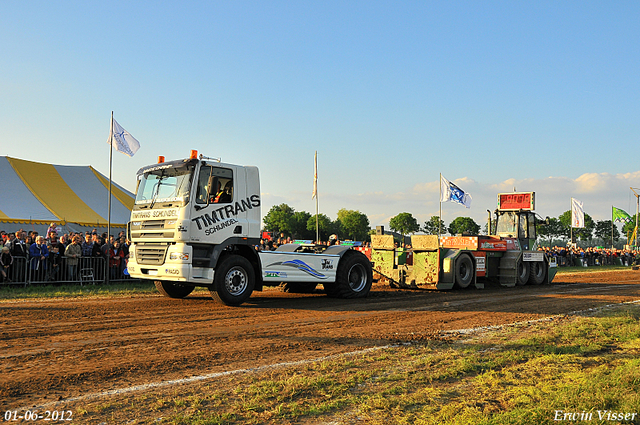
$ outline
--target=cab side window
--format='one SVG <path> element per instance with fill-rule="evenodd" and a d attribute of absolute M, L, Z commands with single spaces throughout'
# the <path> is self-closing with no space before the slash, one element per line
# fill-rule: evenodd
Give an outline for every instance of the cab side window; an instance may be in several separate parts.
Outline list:
<path fill-rule="evenodd" d="M 527 236 L 528 224 L 528 216 L 525 214 L 521 214 L 519 217 L 519 225 L 518 238 L 526 238 Z"/>
<path fill-rule="evenodd" d="M 196 193 L 196 203 L 200 204 L 229 203 L 233 201 L 233 174 L 232 170 L 220 167 L 205 165 L 200 168 Z"/>
<path fill-rule="evenodd" d="M 536 221 L 535 216 L 533 213 L 529 213 L 529 219 L 528 226 L 529 224 L 528 238 L 532 239 L 536 239 Z"/>

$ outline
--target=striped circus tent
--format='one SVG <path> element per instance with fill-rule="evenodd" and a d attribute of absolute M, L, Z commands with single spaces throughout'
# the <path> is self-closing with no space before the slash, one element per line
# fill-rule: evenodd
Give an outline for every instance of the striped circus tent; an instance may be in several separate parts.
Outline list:
<path fill-rule="evenodd" d="M 26 230 L 36 229 L 40 232 L 54 222 L 71 231 L 81 231 L 94 228 L 106 229 L 108 221 L 108 197 L 109 179 L 90 166 L 65 166 L 34 162 L 0 155 L 0 230 L 13 231 L 22 228 Z M 112 182 L 111 211 L 112 228 L 126 228 L 134 202 L 134 194 Z"/>

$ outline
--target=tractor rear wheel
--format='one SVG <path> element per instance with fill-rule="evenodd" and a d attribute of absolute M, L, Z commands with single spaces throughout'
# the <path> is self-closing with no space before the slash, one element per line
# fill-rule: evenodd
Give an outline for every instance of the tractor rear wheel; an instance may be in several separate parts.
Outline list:
<path fill-rule="evenodd" d="M 538 261 L 536 262 L 531 262 L 530 267 L 530 272 L 529 283 L 534 285 L 538 285 L 543 283 L 546 277 L 546 263 L 543 261 Z"/>
<path fill-rule="evenodd" d="M 468 255 L 461 255 L 456 262 L 455 271 L 455 281 L 456 285 L 460 288 L 467 288 L 471 283 L 473 279 L 474 272 L 473 263 L 471 259 Z"/>
<path fill-rule="evenodd" d="M 196 287 L 189 285 L 185 285 L 164 281 L 156 280 L 154 283 L 158 291 L 163 295 L 172 298 L 184 298 L 190 294 Z"/>
<path fill-rule="evenodd" d="M 516 270 L 517 279 L 516 283 L 521 286 L 526 284 L 528 282 L 530 274 L 530 266 L 521 260 L 517 261 Z"/>

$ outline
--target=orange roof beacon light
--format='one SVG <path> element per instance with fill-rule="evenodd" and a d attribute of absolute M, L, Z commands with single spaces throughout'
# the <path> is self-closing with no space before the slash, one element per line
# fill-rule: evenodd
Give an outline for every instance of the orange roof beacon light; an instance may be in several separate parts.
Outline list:
<path fill-rule="evenodd" d="M 198 157 L 198 151 L 196 150 L 191 150 L 190 153 L 190 159 L 197 159 Z"/>
<path fill-rule="evenodd" d="M 164 163 L 165 161 L 165 157 L 163 156 L 158 156 L 158 164 Z"/>

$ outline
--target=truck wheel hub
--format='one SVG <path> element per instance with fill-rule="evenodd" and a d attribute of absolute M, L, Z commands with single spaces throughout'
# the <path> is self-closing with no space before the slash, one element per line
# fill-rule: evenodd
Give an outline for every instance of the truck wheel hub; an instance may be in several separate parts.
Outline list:
<path fill-rule="evenodd" d="M 243 293 L 247 287 L 247 280 L 246 275 L 242 269 L 238 267 L 233 267 L 227 274 L 225 278 L 225 285 L 227 290 L 230 294 L 235 296 L 239 295 Z"/>
<path fill-rule="evenodd" d="M 356 292 L 361 292 L 367 283 L 367 277 L 366 270 L 364 266 L 360 264 L 354 264 L 349 271 L 348 279 L 350 287 Z"/>

